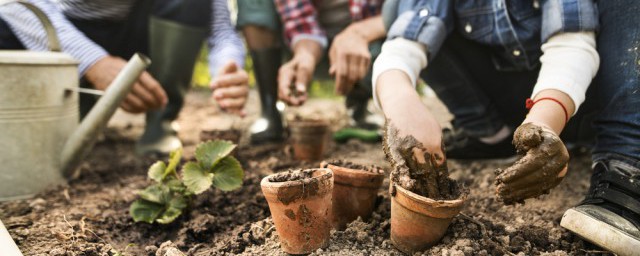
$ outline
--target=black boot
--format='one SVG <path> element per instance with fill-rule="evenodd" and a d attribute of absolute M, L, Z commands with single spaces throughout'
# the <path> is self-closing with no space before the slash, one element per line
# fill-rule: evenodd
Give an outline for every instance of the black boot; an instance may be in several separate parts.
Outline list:
<path fill-rule="evenodd" d="M 140 155 L 153 154 L 167 154 L 183 145 L 171 124 L 177 117 L 184 104 L 184 98 L 190 86 L 194 65 L 203 43 L 208 33 L 208 29 L 188 26 L 166 20 L 150 18 L 150 57 L 152 61 L 150 68 L 150 74 L 160 82 L 168 97 L 168 103 L 164 110 L 147 112 L 145 132 L 136 145 L 136 153 Z"/>
<path fill-rule="evenodd" d="M 358 84 L 354 88 L 346 97 L 346 105 L 348 114 L 350 118 L 349 125 L 356 128 L 372 131 L 378 131 L 384 121 L 380 118 L 376 118 L 376 116 L 368 110 L 368 103 L 371 96 L 371 91 L 366 89 L 364 85 Z"/>
<path fill-rule="evenodd" d="M 277 98 L 277 80 L 278 72 L 281 62 L 281 48 L 268 48 L 255 51 L 251 51 L 253 62 L 256 81 L 259 92 L 261 104 L 261 117 L 253 123 L 250 129 L 252 144 L 257 144 L 269 142 L 279 142 L 283 140 L 283 125 L 281 115 L 276 106 Z"/>

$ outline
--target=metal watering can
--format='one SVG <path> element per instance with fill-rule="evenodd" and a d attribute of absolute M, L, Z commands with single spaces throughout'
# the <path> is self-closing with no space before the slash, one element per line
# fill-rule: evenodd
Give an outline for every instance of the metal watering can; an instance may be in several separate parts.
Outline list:
<path fill-rule="evenodd" d="M 66 178 L 73 173 L 80 161 L 90 149 L 94 142 L 96 136 L 104 127 L 141 73 L 151 63 L 148 58 L 139 54 L 133 56 L 81 123 L 79 123 L 79 82 L 77 66 L 78 62 L 68 55 L 60 52 L 60 44 L 50 21 L 43 12 L 33 5 L 25 2 L 14 0 L 10 1 L 0 1 L 0 5 L 15 2 L 22 4 L 35 14 L 41 21 L 47 33 L 50 52 L 16 51 L 0 50 L 0 201 L 10 200 L 29 197 L 47 188 L 66 183 Z"/>

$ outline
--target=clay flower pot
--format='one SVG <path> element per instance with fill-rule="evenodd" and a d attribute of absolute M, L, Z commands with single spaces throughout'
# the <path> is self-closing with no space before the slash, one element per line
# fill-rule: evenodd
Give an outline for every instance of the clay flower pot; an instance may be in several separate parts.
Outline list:
<path fill-rule="evenodd" d="M 397 185 L 391 185 L 395 187 L 395 193 L 391 197 L 391 240 L 395 247 L 401 251 L 410 254 L 430 248 L 438 242 L 444 235 L 453 218 L 460 212 L 463 206 L 465 198 L 464 196 L 453 200 L 435 200 L 418 195 Z"/>
<path fill-rule="evenodd" d="M 331 170 L 322 168 L 292 171 L 270 175 L 262 179 L 261 184 L 262 191 L 267 201 L 283 251 L 290 254 L 306 254 L 327 246 L 330 240 L 333 175 Z"/>
<path fill-rule="evenodd" d="M 364 220 L 368 220 L 374 209 L 377 197 L 377 193 L 384 180 L 384 171 L 379 168 L 374 166 L 368 167 L 344 161 L 321 162 L 321 168 L 328 168 L 332 170 L 334 175 L 333 204 L 332 224 L 335 229 L 340 230 L 345 229 L 347 224 L 355 220 L 359 216 Z"/>
<path fill-rule="evenodd" d="M 299 120 L 291 122 L 290 126 L 291 142 L 293 147 L 295 159 L 313 161 L 321 159 L 325 149 L 325 143 L 327 139 L 329 131 L 329 124 L 323 121 L 313 120 Z"/>

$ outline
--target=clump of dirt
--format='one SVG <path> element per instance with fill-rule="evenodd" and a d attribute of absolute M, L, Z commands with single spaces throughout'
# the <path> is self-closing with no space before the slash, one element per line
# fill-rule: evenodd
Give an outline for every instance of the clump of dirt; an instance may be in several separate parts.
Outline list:
<path fill-rule="evenodd" d="M 399 132 L 396 127 L 391 124 L 388 120 L 385 126 L 385 135 L 383 139 L 383 146 L 386 157 L 393 167 L 391 174 L 392 183 L 402 186 L 402 187 L 419 195 L 438 200 L 452 200 L 460 197 L 461 193 L 460 188 L 449 177 L 448 167 L 442 156 L 428 152 L 419 141 L 410 135 L 399 138 Z"/>
<path fill-rule="evenodd" d="M 295 170 L 289 170 L 285 172 L 281 172 L 270 176 L 268 180 L 271 182 L 278 182 L 297 181 L 301 181 L 307 179 L 312 178 L 315 171 L 314 169 L 299 169 Z"/>
<path fill-rule="evenodd" d="M 375 165 L 363 165 L 355 163 L 345 160 L 331 160 L 323 162 L 322 168 L 327 168 L 328 165 L 332 165 L 356 170 L 361 170 L 377 174 L 384 174 L 384 170 L 381 168 Z"/>

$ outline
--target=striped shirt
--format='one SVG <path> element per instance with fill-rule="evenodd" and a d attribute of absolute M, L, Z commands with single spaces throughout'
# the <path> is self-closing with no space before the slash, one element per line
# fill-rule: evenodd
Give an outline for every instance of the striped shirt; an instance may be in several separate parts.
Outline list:
<path fill-rule="evenodd" d="M 130 0 L 27 0 L 31 3 L 39 7 L 51 20 L 57 32 L 63 51 L 80 61 L 79 68 L 80 75 L 84 75 L 88 68 L 100 59 L 108 55 L 107 51 L 97 44 L 89 39 L 70 22 L 67 17 L 75 19 L 104 20 L 117 21 L 126 19 L 136 1 Z M 220 67 L 230 61 L 235 61 L 241 68 L 244 64 L 245 53 L 243 44 L 231 23 L 227 0 L 212 0 L 212 10 L 211 31 L 207 41 L 209 49 L 208 61 L 211 74 L 214 75 Z M 0 7 L 0 17 L 8 23 L 14 33 L 27 49 L 37 51 L 48 51 L 46 34 L 35 15 L 21 5 L 12 3 Z"/>

